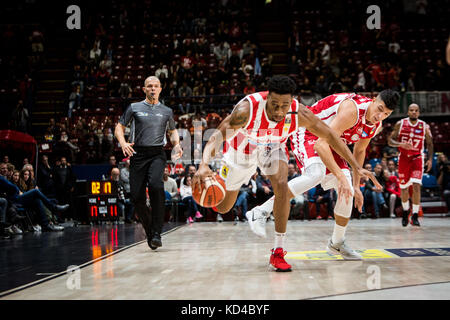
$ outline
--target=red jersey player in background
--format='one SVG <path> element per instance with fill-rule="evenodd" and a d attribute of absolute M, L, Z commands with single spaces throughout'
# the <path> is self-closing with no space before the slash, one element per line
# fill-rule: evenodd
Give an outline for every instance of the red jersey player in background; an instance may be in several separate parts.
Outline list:
<path fill-rule="evenodd" d="M 422 177 L 424 169 L 424 141 L 426 140 L 428 155 L 428 159 L 426 163 L 428 173 L 431 169 L 434 150 L 431 132 L 428 125 L 422 120 L 418 119 L 420 113 L 418 105 L 413 103 L 408 108 L 408 118 L 404 118 L 397 122 L 388 140 L 389 145 L 393 147 L 398 147 L 399 151 L 398 171 L 400 181 L 402 208 L 403 206 L 402 224 L 405 228 L 407 226 L 410 207 L 409 204 L 409 187 L 413 185 L 412 208 L 412 217 L 411 221 L 412 225 L 419 226 L 418 215 L 420 204 Z"/>

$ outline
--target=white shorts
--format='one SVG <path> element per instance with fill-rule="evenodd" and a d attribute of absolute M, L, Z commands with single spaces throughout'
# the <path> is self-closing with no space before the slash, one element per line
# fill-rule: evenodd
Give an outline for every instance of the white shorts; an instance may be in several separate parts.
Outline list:
<path fill-rule="evenodd" d="M 287 163 L 288 160 L 284 146 L 271 150 L 267 150 L 262 147 L 255 149 L 251 155 L 242 155 L 235 150 L 230 148 L 224 155 L 223 160 L 224 163 L 221 168 L 219 174 L 225 181 L 227 191 L 236 191 L 240 189 L 242 185 L 248 183 L 259 167 L 262 174 L 269 176 L 276 174 L 279 170 L 279 160 L 283 161 Z"/>

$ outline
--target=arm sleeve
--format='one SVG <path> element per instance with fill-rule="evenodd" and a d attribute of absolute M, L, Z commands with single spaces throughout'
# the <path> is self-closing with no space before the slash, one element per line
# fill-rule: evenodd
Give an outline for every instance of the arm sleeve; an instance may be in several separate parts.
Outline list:
<path fill-rule="evenodd" d="M 131 104 L 126 110 L 124 114 L 120 117 L 119 122 L 121 124 L 124 126 L 128 126 L 132 118 L 133 113 Z"/>

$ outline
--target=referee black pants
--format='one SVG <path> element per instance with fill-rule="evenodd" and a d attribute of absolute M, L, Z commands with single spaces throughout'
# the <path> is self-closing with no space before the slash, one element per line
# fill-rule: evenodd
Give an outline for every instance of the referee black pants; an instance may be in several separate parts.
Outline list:
<path fill-rule="evenodd" d="M 161 233 L 163 224 L 165 209 L 165 199 L 163 175 L 166 164 L 166 156 L 163 147 L 136 147 L 133 149 L 137 152 L 130 159 L 130 178 L 129 176 L 130 185 L 131 199 L 134 205 L 135 214 L 143 225 L 148 239 L 156 232 Z M 146 189 L 147 185 L 150 199 L 151 213 L 146 204 Z"/>

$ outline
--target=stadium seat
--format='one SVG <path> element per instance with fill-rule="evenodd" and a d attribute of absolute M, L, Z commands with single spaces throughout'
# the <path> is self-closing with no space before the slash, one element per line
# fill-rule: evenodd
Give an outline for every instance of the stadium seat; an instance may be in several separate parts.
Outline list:
<path fill-rule="evenodd" d="M 424 188 L 428 188 L 430 189 L 434 188 L 438 188 L 439 186 L 437 182 L 436 176 L 425 173 L 423 175 L 422 184 Z"/>
<path fill-rule="evenodd" d="M 381 160 L 377 158 L 372 158 L 374 159 L 369 160 L 370 165 L 371 163 L 372 169 L 376 166 L 375 165 L 381 162 Z"/>

